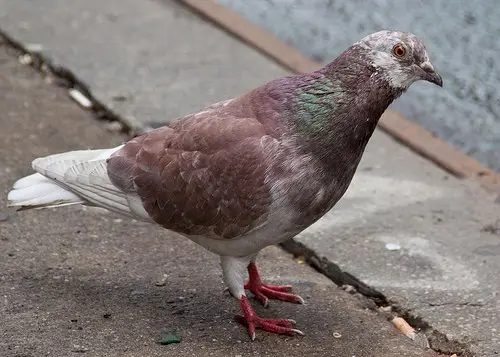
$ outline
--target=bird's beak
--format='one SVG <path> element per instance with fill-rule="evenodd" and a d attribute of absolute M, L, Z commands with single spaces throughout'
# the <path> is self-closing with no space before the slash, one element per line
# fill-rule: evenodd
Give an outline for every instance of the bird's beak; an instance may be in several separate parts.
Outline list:
<path fill-rule="evenodd" d="M 439 86 L 442 87 L 443 85 L 442 77 L 437 73 L 435 72 L 434 68 L 430 62 L 428 61 L 424 61 L 426 62 L 421 63 L 419 67 L 424 71 L 424 74 L 422 75 L 422 79 L 426 80 Z"/>

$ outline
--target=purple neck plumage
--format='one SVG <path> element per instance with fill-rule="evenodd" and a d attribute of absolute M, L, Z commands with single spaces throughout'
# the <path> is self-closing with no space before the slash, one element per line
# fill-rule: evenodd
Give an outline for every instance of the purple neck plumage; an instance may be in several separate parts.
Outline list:
<path fill-rule="evenodd" d="M 281 106 L 281 111 L 286 113 L 281 120 L 286 120 L 285 125 L 297 139 L 303 150 L 311 152 L 315 156 L 329 169 L 342 170 L 340 163 L 349 164 L 353 161 L 357 163 L 382 114 L 387 108 L 402 92 L 391 87 L 387 82 L 366 59 L 369 58 L 362 47 L 352 46 L 333 61 L 318 71 L 301 75 L 279 79 L 271 82 L 266 86 L 265 93 Z"/>

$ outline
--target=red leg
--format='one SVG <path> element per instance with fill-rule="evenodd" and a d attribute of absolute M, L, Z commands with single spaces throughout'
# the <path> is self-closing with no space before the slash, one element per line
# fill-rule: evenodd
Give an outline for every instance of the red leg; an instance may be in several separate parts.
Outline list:
<path fill-rule="evenodd" d="M 286 293 L 293 288 L 289 285 L 282 286 L 276 285 L 266 284 L 261 281 L 259 273 L 255 263 L 251 262 L 248 266 L 249 279 L 247 283 L 244 288 L 250 291 L 261 304 L 267 307 L 269 299 L 273 299 L 296 303 L 303 304 L 304 300 L 299 296 L 294 294 Z"/>
<path fill-rule="evenodd" d="M 255 330 L 259 328 L 266 331 L 278 334 L 295 335 L 293 334 L 303 335 L 303 333 L 299 330 L 292 328 L 296 321 L 289 319 L 280 319 L 262 318 L 256 315 L 246 296 L 242 296 L 240 299 L 240 303 L 243 315 L 237 315 L 235 320 L 247 326 L 248 332 L 252 341 L 255 339 Z"/>

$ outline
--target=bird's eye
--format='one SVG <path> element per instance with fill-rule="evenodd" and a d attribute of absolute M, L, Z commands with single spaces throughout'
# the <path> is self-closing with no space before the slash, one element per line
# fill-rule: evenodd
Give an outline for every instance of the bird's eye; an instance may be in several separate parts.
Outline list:
<path fill-rule="evenodd" d="M 394 56 L 399 57 L 404 57 L 406 54 L 406 49 L 402 44 L 398 44 L 394 46 L 393 51 Z"/>

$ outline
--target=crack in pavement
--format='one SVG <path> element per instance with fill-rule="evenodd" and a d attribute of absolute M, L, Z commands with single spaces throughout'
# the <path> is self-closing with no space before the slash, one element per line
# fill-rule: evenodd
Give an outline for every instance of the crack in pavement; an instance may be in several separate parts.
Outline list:
<path fill-rule="evenodd" d="M 365 283 L 351 274 L 342 270 L 338 265 L 323 257 L 318 256 L 313 250 L 292 238 L 289 240 L 280 244 L 281 248 L 290 253 L 296 257 L 301 257 L 311 266 L 319 272 L 323 274 L 339 286 L 349 285 L 354 287 L 355 291 L 374 303 L 365 305 L 376 312 L 384 311 L 385 308 L 390 307 L 391 313 L 386 314 L 386 318 L 390 319 L 396 316 L 402 317 L 414 328 L 423 332 L 427 338 L 430 348 L 438 353 L 451 355 L 456 354 L 463 357 L 475 357 L 474 353 L 470 350 L 469 341 L 466 342 L 448 338 L 445 333 L 435 329 L 421 317 L 414 315 L 412 311 L 401 306 L 396 302 L 390 301 L 384 294 Z"/>
<path fill-rule="evenodd" d="M 26 46 L 17 41 L 0 29 L 0 45 L 14 50 L 22 63 L 33 68 L 43 75 L 47 80 L 57 86 L 66 88 L 71 99 L 81 105 L 81 104 L 70 91 L 76 91 L 80 93 L 80 96 L 92 103 L 84 108 L 90 111 L 96 119 L 111 123 L 119 123 L 118 131 L 124 133 L 130 137 L 143 133 L 146 129 L 138 123 L 120 116 L 103 104 L 93 96 L 88 86 L 74 74 L 71 70 L 60 65 L 56 65 L 48 58 L 40 53 L 36 52 L 36 49 L 31 50 Z"/>

